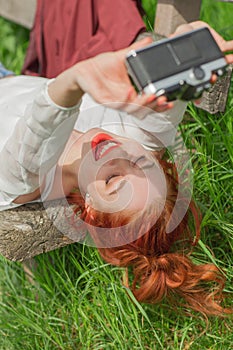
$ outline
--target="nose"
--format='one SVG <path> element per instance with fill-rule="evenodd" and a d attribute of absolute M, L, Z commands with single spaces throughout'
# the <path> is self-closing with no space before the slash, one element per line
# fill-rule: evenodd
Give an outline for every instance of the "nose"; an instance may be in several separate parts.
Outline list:
<path fill-rule="evenodd" d="M 115 193 L 115 194 L 122 188 L 126 185 L 128 181 L 127 180 L 127 179 L 122 176 L 117 176 L 115 180 L 111 182 L 110 186 L 105 189 L 107 195 L 110 195 Z"/>

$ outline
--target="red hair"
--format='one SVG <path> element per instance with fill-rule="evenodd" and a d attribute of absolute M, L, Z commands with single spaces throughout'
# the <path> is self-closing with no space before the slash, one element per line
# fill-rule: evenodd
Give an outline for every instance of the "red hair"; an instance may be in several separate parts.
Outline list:
<path fill-rule="evenodd" d="M 193 247 L 198 241 L 200 234 L 200 219 L 199 214 L 193 202 L 190 203 L 189 208 L 181 221 L 172 232 L 167 233 L 166 227 L 171 217 L 177 197 L 177 175 L 172 165 L 164 161 L 160 161 L 166 175 L 169 189 L 164 207 L 155 223 L 156 206 L 152 205 L 139 214 L 125 211 L 114 213 L 107 213 L 99 212 L 91 208 L 87 211 L 84 207 L 84 202 L 77 193 L 69 197 L 70 203 L 76 203 L 75 213 L 81 210 L 81 217 L 90 227 L 90 233 L 97 246 L 104 246 L 101 235 L 98 234 L 97 227 L 112 228 L 118 228 L 118 234 L 122 236 L 122 227 L 127 227 L 124 233 L 128 238 L 132 236 L 132 242 L 124 245 L 98 249 L 103 259 L 110 264 L 127 268 L 132 267 L 133 279 L 130 287 L 127 278 L 126 285 L 130 288 L 138 301 L 149 303 L 158 303 L 166 297 L 174 303 L 179 303 L 205 315 L 222 315 L 233 312 L 220 306 L 223 297 L 224 277 L 214 264 L 205 264 L 197 265 L 192 262 L 189 256 Z M 190 215 L 195 223 L 196 236 L 194 241 L 189 228 Z M 139 239 L 133 240 L 137 231 Z"/>

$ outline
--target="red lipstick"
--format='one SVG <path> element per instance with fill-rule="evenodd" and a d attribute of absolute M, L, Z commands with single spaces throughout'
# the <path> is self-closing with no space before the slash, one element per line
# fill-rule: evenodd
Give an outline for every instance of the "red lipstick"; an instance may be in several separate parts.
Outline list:
<path fill-rule="evenodd" d="M 122 144 L 117 141 L 111 136 L 105 133 L 99 133 L 92 139 L 91 144 L 92 149 L 94 157 L 94 158 L 96 161 L 102 158 L 114 148 L 115 148 Z"/>

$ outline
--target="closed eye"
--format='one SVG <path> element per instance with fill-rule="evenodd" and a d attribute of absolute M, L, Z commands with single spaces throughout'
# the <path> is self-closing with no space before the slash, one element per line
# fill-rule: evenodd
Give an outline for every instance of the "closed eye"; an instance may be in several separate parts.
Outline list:
<path fill-rule="evenodd" d="M 138 158 L 137 158 L 135 162 L 133 162 L 133 164 L 141 168 L 142 169 L 146 169 L 154 167 L 155 164 L 154 161 L 148 159 L 146 156 L 143 155 Z"/>
<path fill-rule="evenodd" d="M 110 182 L 111 179 L 116 177 L 120 175 L 118 174 L 111 174 L 113 175 L 109 175 L 106 179 L 105 181 L 106 185 Z"/>
<path fill-rule="evenodd" d="M 135 163 L 134 161 L 135 166 L 136 164 L 139 165 L 137 164 L 143 161 L 146 160 L 146 157 L 143 155 L 136 159 Z"/>

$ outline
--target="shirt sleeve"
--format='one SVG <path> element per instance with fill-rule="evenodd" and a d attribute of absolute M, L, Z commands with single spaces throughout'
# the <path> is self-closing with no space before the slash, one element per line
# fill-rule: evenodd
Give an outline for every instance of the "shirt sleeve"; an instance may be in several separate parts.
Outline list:
<path fill-rule="evenodd" d="M 69 138 L 72 131 L 79 112 L 79 105 L 69 108 L 64 108 L 57 105 L 51 100 L 48 94 L 48 84 L 52 81 L 48 81 L 43 87 L 33 102 L 25 109 L 25 114 L 17 123 L 12 134 L 6 143 L 0 154 L 0 164 L 1 168 L 0 177 L 0 189 L 3 194 L 13 200 L 20 195 L 30 193 L 37 189 L 40 185 L 41 181 L 48 172 L 57 162 Z"/>

